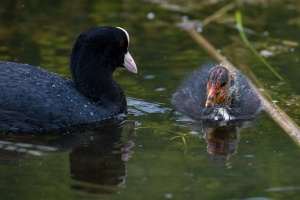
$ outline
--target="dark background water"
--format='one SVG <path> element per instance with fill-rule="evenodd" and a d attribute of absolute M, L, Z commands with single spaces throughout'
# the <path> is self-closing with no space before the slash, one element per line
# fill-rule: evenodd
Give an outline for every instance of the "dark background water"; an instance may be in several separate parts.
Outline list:
<path fill-rule="evenodd" d="M 69 57 L 72 46 L 79 33 L 98 25 L 121 26 L 129 32 L 131 39 L 129 50 L 138 65 L 139 75 L 131 74 L 121 69 L 116 71 L 115 76 L 128 97 L 129 105 L 128 119 L 136 122 L 138 126 L 135 130 L 130 124 L 122 128 L 117 126 L 118 122 L 89 131 L 63 135 L 31 136 L 1 136 L 0 167 L 0 199 L 83 199 L 96 198 L 125 199 L 300 199 L 300 173 L 299 148 L 264 111 L 254 125 L 247 128 L 239 129 L 233 127 L 223 130 L 224 134 L 218 135 L 210 134 L 211 130 L 205 128 L 206 138 L 200 126 L 192 125 L 179 113 L 174 110 L 169 100 L 186 75 L 207 62 L 213 62 L 212 58 L 190 38 L 187 32 L 175 25 L 184 20 L 203 20 L 232 1 L 168 1 L 144 1 L 140 0 L 108 1 L 77 0 L 73 1 L 3 0 L 0 3 L 0 59 L 40 66 L 69 78 Z M 202 34 L 235 65 L 247 64 L 256 75 L 260 85 L 266 89 L 274 101 L 289 114 L 298 125 L 300 113 L 299 102 L 299 52 L 300 2 L 292 1 L 236 1 L 233 8 L 202 28 Z M 266 59 L 285 80 L 280 82 L 248 49 L 243 43 L 238 33 L 233 27 L 235 23 L 234 13 L 237 9 L 241 10 L 245 27 L 251 30 L 247 35 L 252 44 L 258 51 L 267 50 L 274 54 Z"/>

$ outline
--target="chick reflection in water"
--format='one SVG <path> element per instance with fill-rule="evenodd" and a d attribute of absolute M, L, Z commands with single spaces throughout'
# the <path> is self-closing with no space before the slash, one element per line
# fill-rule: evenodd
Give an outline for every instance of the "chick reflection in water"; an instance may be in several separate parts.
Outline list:
<path fill-rule="evenodd" d="M 20 167 L 25 166 L 31 160 L 38 160 L 44 162 L 45 156 L 56 153 L 70 151 L 69 157 L 70 173 L 70 178 L 74 180 L 61 184 L 69 184 L 72 189 L 95 194 L 117 194 L 117 187 L 125 183 L 126 173 L 126 163 L 133 153 L 130 149 L 134 144 L 130 139 L 135 134 L 134 129 L 130 127 L 135 122 L 129 122 L 129 126 L 124 128 L 117 124 L 113 123 L 101 126 L 101 127 L 88 131 L 62 135 L 36 136 L 34 137 L 25 135 L 16 137 L 2 136 L 0 142 L 0 165 L 14 165 Z M 55 174 L 51 174 L 51 172 L 45 172 L 47 176 L 58 176 Z M 127 141 L 121 140 L 127 134 L 129 138 Z M 40 181 L 47 185 L 48 180 L 41 179 Z M 52 173 L 58 173 L 56 170 Z M 32 180 L 32 177 L 27 178 Z"/>
<path fill-rule="evenodd" d="M 236 125 L 232 124 L 233 125 L 214 127 L 206 128 L 205 127 L 203 131 L 205 132 L 206 136 L 205 138 L 207 143 L 207 152 L 211 157 L 215 165 L 221 168 L 231 168 L 231 165 L 229 163 L 229 158 L 236 153 L 238 147 L 239 137 L 238 128 Z"/>

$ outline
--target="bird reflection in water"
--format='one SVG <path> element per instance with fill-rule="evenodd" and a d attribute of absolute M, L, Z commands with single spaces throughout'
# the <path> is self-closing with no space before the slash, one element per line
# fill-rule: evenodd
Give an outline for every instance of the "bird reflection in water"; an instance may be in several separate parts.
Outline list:
<path fill-rule="evenodd" d="M 34 158 L 39 159 L 43 156 L 53 153 L 71 151 L 69 155 L 70 173 L 73 180 L 70 188 L 88 193 L 99 194 L 103 194 L 107 195 L 117 193 L 117 187 L 125 183 L 126 173 L 126 163 L 134 152 L 131 149 L 134 145 L 133 141 L 129 139 L 135 136 L 134 121 L 125 121 L 120 125 L 113 123 L 99 127 L 90 131 L 84 132 L 45 137 L 34 136 L 1 136 L 0 147 L 0 165 L 16 165 L 22 168 L 22 161 L 32 157 L 27 154 L 35 154 Z M 121 140 L 121 137 L 128 137 L 128 141 Z M 123 126 L 133 126 L 128 128 Z"/>
<path fill-rule="evenodd" d="M 234 155 L 236 153 L 238 146 L 239 139 L 238 128 L 236 125 L 232 124 L 231 125 L 223 126 L 219 126 L 207 128 L 204 129 L 206 142 L 207 144 L 207 152 L 211 157 L 215 165 L 221 168 L 231 168 L 229 161 L 230 156 Z"/>
<path fill-rule="evenodd" d="M 240 138 L 240 133 L 244 129 L 249 128 L 253 126 L 258 122 L 255 120 L 240 120 L 238 121 L 233 121 L 225 123 L 215 122 L 207 122 L 201 121 L 196 123 L 197 131 L 204 133 L 204 138 L 207 144 L 207 154 L 211 157 L 213 162 L 217 167 L 222 168 L 228 168 L 228 169 L 232 167 L 229 161 L 230 157 L 237 153 L 238 145 Z"/>

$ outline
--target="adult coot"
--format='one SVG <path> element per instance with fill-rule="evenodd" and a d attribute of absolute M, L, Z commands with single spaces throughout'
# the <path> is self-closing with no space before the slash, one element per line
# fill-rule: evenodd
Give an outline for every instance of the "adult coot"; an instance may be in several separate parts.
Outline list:
<path fill-rule="evenodd" d="M 7 132 L 15 131 L 20 132 L 43 132 L 58 129 L 63 129 L 74 125 L 105 121 L 105 120 L 112 119 L 119 114 L 126 112 L 127 105 L 125 96 L 122 90 L 113 77 L 113 73 L 116 68 L 122 66 L 126 67 L 131 73 L 137 73 L 137 68 L 135 63 L 128 51 L 129 41 L 129 35 L 124 29 L 104 26 L 91 29 L 81 34 L 76 41 L 71 54 L 70 65 L 73 81 L 62 77 L 54 73 L 30 65 L 7 62 L 0 61 L 0 132 Z"/>
<path fill-rule="evenodd" d="M 196 120 L 228 121 L 235 120 L 243 120 L 254 119 L 261 110 L 262 108 L 260 99 L 250 85 L 248 79 L 238 71 L 231 68 L 231 67 L 223 65 L 208 65 L 192 73 L 183 83 L 176 93 L 172 96 L 172 102 L 179 111 L 188 116 Z"/>

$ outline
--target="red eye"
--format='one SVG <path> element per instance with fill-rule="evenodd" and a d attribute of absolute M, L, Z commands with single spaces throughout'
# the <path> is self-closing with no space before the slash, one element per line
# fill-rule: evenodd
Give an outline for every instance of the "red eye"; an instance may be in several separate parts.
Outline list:
<path fill-rule="evenodd" d="M 121 48 L 122 46 L 123 48 L 124 43 L 122 40 L 119 44 Z"/>

